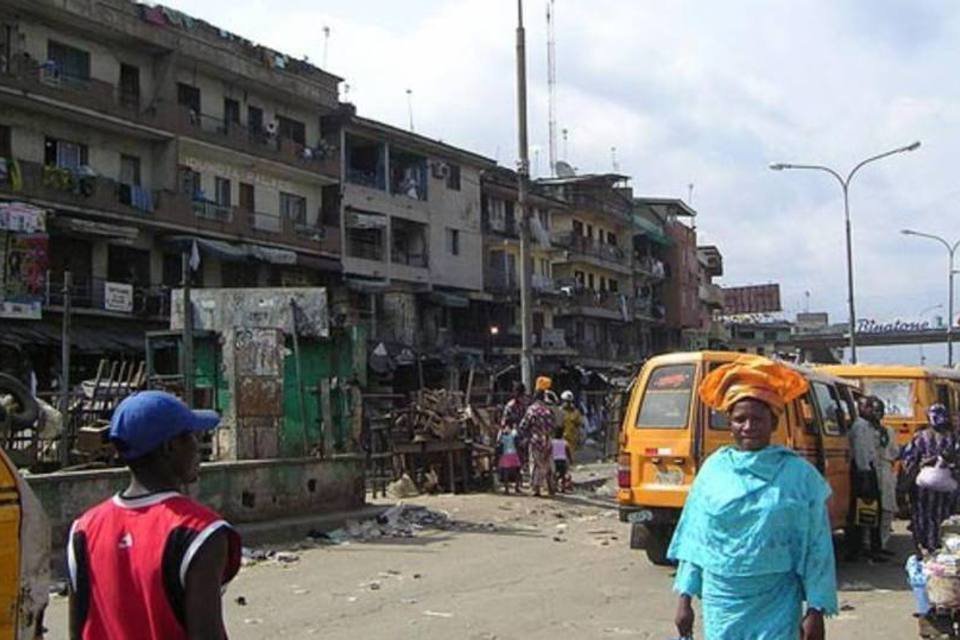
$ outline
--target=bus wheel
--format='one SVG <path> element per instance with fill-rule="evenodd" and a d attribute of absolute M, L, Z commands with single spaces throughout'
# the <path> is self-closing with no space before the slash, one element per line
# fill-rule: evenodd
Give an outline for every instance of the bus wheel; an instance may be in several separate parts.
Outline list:
<path fill-rule="evenodd" d="M 632 523 L 630 533 L 630 549 L 637 550 L 645 549 L 649 538 L 647 527 L 645 525 L 637 523 Z"/>
<path fill-rule="evenodd" d="M 648 527 L 648 534 L 646 538 L 646 554 L 651 563 L 660 566 L 667 566 L 673 563 L 667 559 L 667 553 L 672 535 L 672 527 L 661 525 L 652 525 Z"/>

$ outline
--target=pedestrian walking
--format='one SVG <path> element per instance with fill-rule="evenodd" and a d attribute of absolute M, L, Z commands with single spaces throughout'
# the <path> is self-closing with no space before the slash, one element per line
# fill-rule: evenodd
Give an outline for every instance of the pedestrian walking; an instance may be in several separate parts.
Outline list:
<path fill-rule="evenodd" d="M 870 397 L 861 397 L 858 403 L 858 415 L 848 432 L 852 456 L 851 473 L 851 507 L 849 511 L 849 520 L 846 534 L 847 560 L 853 562 L 860 560 L 866 536 L 870 538 L 870 559 L 874 561 L 886 561 L 880 554 L 879 526 L 880 494 L 878 473 L 879 461 L 879 439 L 877 430 L 873 423 L 874 405 Z"/>
<path fill-rule="evenodd" d="M 535 394 L 533 403 L 529 406 L 520 426 L 519 432 L 529 434 L 528 454 L 531 466 L 531 487 L 535 496 L 540 496 L 543 489 L 547 490 L 551 496 L 555 491 L 553 472 L 551 439 L 555 426 L 555 416 L 553 408 L 547 403 L 546 398 L 551 382 L 548 377 L 539 377 L 537 381 L 537 390 Z"/>
<path fill-rule="evenodd" d="M 83 514 L 71 527 L 67 547 L 70 599 L 70 637 L 74 640 L 99 640 L 107 638 L 149 640 L 226 639 L 221 605 L 222 587 L 234 577 L 240 568 L 241 547 L 239 535 L 218 514 L 181 493 L 186 485 L 198 480 L 199 456 L 196 434 L 216 428 L 220 419 L 213 411 L 193 411 L 173 395 L 158 391 L 144 391 L 125 398 L 115 410 L 109 429 L 109 437 L 128 466 L 132 477 L 127 488 Z"/>
<path fill-rule="evenodd" d="M 889 557 L 895 555 L 886 548 L 892 533 L 892 525 L 897 508 L 896 488 L 897 484 L 895 465 L 900 455 L 900 448 L 897 442 L 896 430 L 892 427 L 882 423 L 885 413 L 885 405 L 880 398 L 873 396 L 871 400 L 873 407 L 871 422 L 877 431 L 878 435 L 878 475 L 880 495 L 880 518 L 878 535 L 879 539 L 879 553 Z"/>
<path fill-rule="evenodd" d="M 517 451 L 521 464 L 521 471 L 517 473 L 522 476 L 522 470 L 527 464 L 527 452 L 529 441 L 529 434 L 524 432 L 521 428 L 522 421 L 530 404 L 530 400 L 527 394 L 525 385 L 521 382 L 516 382 L 513 386 L 511 398 L 507 401 L 502 412 L 500 422 L 501 428 L 508 427 L 517 432 L 516 443 Z"/>
<path fill-rule="evenodd" d="M 561 395 L 561 421 L 563 432 L 563 437 L 568 445 L 569 455 L 569 465 L 573 464 L 575 454 L 580 445 L 584 426 L 584 418 L 582 414 L 575 404 L 575 397 L 572 391 L 566 389 Z"/>
<path fill-rule="evenodd" d="M 943 404 L 934 404 L 929 407 L 927 414 L 929 425 L 919 430 L 905 448 L 902 455 L 903 467 L 910 493 L 910 506 L 911 531 L 916 548 L 922 553 L 935 551 L 940 544 L 939 530 L 940 524 L 953 513 L 956 503 L 956 481 L 952 478 L 958 462 L 958 439 L 952 427 L 948 413 Z M 942 482 L 932 483 L 925 481 L 932 476 Z M 929 474 L 922 478 L 923 473 Z"/>
<path fill-rule="evenodd" d="M 516 493 L 520 494 L 520 476 L 521 462 L 517 446 L 517 429 L 504 424 L 498 435 L 497 444 L 499 477 L 505 494 L 509 494 L 509 488 L 512 483 Z"/>
<path fill-rule="evenodd" d="M 749 638 L 753 640 L 824 640 L 824 617 L 838 611 L 833 547 L 827 504 L 831 489 L 819 472 L 793 450 L 769 443 L 778 419 L 788 404 L 808 391 L 808 383 L 797 371 L 757 356 L 745 356 L 706 375 L 698 391 L 705 405 L 727 414 L 735 446 L 721 448 L 708 457 L 696 476 L 667 555 L 679 563 L 673 589 L 680 595 L 675 623 L 680 637 L 691 637 L 694 625 L 693 596 L 701 600 L 706 640 Z"/>
<path fill-rule="evenodd" d="M 568 442 L 564 436 L 564 427 L 559 425 L 555 428 L 551 442 L 552 456 L 555 475 L 555 486 L 563 493 L 569 492 L 572 488 L 572 479 L 570 473 L 570 450 Z"/>

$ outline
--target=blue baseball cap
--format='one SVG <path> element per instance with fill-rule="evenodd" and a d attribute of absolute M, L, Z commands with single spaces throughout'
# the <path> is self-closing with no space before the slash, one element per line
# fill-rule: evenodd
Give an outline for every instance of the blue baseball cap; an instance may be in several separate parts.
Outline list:
<path fill-rule="evenodd" d="M 188 432 L 201 432 L 215 429 L 220 424 L 220 416 L 213 410 L 192 410 L 176 396 L 162 391 L 142 391 L 127 397 L 115 408 L 110 424 L 109 437 L 125 460 L 135 460 L 153 451 L 166 442 Z"/>

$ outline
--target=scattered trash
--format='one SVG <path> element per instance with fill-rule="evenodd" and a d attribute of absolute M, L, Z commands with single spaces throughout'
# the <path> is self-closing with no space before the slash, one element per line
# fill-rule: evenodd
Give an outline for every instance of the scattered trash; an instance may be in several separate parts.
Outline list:
<path fill-rule="evenodd" d="M 240 606 L 245 606 L 247 605 L 247 601 L 245 597 L 243 596 L 239 596 L 235 598 L 235 600 L 236 604 Z"/>
<path fill-rule="evenodd" d="M 244 619 L 244 624 L 253 625 L 258 625 L 263 623 L 263 620 L 260 618 L 248 618 Z"/>
<path fill-rule="evenodd" d="M 300 556 L 298 554 L 288 551 L 279 551 L 274 554 L 273 557 L 276 561 L 283 564 L 287 564 L 297 562 L 300 560 Z"/>
<path fill-rule="evenodd" d="M 55 581 L 50 584 L 49 591 L 50 595 L 62 596 L 63 597 L 67 596 L 69 592 L 67 583 L 64 581 Z"/>
<path fill-rule="evenodd" d="M 413 579 L 421 579 L 421 574 L 417 573 L 416 573 L 412 575 Z"/>
<path fill-rule="evenodd" d="M 404 473 L 399 479 L 387 485 L 387 493 L 391 498 L 398 499 L 409 498 L 418 496 L 419 492 L 415 484 L 408 474 Z"/>
<path fill-rule="evenodd" d="M 309 589 L 303 588 L 293 589 L 293 594 L 296 595 L 305 595 L 310 593 Z"/>
<path fill-rule="evenodd" d="M 855 610 L 855 606 L 851 604 L 847 603 L 842 603 L 840 606 L 839 610 L 844 612 L 849 611 L 851 611 Z"/>
<path fill-rule="evenodd" d="M 419 601 L 415 598 L 404 598 L 406 599 L 401 599 L 401 603 L 404 604 L 408 604 L 410 605 L 415 604 Z"/>
<path fill-rule="evenodd" d="M 308 535 L 314 542 L 333 545 L 347 544 L 351 541 L 363 542 L 383 538 L 401 539 L 414 537 L 418 532 L 427 529 L 469 531 L 476 531 L 480 530 L 495 531 L 498 526 L 494 523 L 472 523 L 456 521 L 447 512 L 435 511 L 418 505 L 407 505 L 401 502 L 385 511 L 374 519 L 361 521 L 357 520 L 348 520 L 342 528 L 326 532 L 311 531 Z"/>
<path fill-rule="evenodd" d="M 423 615 L 430 617 L 447 618 L 453 618 L 453 613 L 445 612 L 438 612 L 429 610 L 423 611 Z"/>
<path fill-rule="evenodd" d="M 838 590 L 841 591 L 849 591 L 853 592 L 858 591 L 871 591 L 875 588 L 868 583 L 859 581 L 853 581 L 849 582 L 844 582 L 839 585 Z"/>
<path fill-rule="evenodd" d="M 374 581 L 369 584 L 369 588 L 374 591 L 382 589 L 381 588 L 381 584 L 378 582 Z"/>
<path fill-rule="evenodd" d="M 249 562 L 260 562 L 268 559 L 268 555 L 267 551 L 261 549 L 257 549 L 246 547 L 242 547 L 242 559 Z"/>

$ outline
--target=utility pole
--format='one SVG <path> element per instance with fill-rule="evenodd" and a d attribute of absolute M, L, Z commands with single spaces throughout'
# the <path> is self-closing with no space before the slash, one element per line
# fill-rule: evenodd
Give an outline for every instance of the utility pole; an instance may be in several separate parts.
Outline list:
<path fill-rule="evenodd" d="M 550 176 L 555 178 L 556 174 L 557 151 L 556 134 L 556 48 L 554 25 L 554 0 L 547 0 L 546 17 L 548 39 L 547 44 L 548 76 L 548 129 Z"/>
<path fill-rule="evenodd" d="M 70 437 L 73 426 L 69 418 L 70 391 L 71 387 L 70 375 L 71 301 L 72 275 L 70 271 L 65 271 L 63 278 L 63 287 L 62 291 L 63 299 L 61 349 L 61 390 L 60 409 L 64 425 L 60 442 L 59 458 L 62 467 L 69 466 Z"/>
<path fill-rule="evenodd" d="M 526 70 L 525 49 L 525 31 L 523 25 L 523 11 L 522 0 L 517 0 L 518 24 L 516 32 L 518 147 L 519 156 L 518 169 L 518 200 L 517 204 L 520 236 L 520 276 L 521 310 L 521 370 L 522 382 L 529 391 L 532 387 L 532 330 L 531 265 L 529 230 L 530 226 L 527 205 L 527 196 L 529 173 L 527 122 Z"/>
<path fill-rule="evenodd" d="M 194 401 L 193 370 L 194 361 L 193 352 L 193 318 L 191 296 L 191 268 L 190 251 L 185 251 L 182 255 L 182 293 L 183 315 L 181 366 L 183 378 L 184 400 L 188 407 L 193 407 Z"/>

